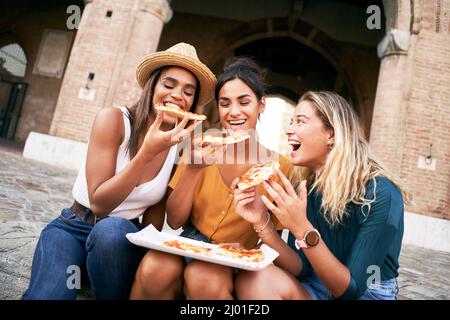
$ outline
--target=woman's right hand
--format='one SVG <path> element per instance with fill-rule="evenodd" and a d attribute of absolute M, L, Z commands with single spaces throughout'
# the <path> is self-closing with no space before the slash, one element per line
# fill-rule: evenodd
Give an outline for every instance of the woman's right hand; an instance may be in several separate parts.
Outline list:
<path fill-rule="evenodd" d="M 267 209 L 261 199 L 261 196 L 256 188 L 252 187 L 244 190 L 237 189 L 237 183 L 239 182 L 239 178 L 236 178 L 232 183 L 231 188 L 234 193 L 233 202 L 234 200 L 235 211 L 244 219 L 250 223 L 257 225 L 262 223 L 263 225 L 267 217 Z"/>
<path fill-rule="evenodd" d="M 189 168 L 200 169 L 210 165 L 214 163 L 219 163 L 224 162 L 224 154 L 226 146 L 222 145 L 213 145 L 209 144 L 203 146 L 201 134 L 200 136 L 195 136 L 191 142 L 191 154 L 189 155 L 190 159 L 184 163 L 189 164 Z"/>
<path fill-rule="evenodd" d="M 145 136 L 142 146 L 139 151 L 144 158 L 149 161 L 157 154 L 166 149 L 176 144 L 181 142 L 188 137 L 190 134 L 201 121 L 195 121 L 192 125 L 185 129 L 185 127 L 190 118 L 186 115 L 179 124 L 169 131 L 159 130 L 164 118 L 164 111 L 157 110 L 157 115 L 155 121 L 148 130 Z"/>

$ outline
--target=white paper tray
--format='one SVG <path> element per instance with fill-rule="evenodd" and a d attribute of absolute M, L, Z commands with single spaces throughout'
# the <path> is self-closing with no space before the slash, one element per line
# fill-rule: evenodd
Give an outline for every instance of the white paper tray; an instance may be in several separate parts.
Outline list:
<path fill-rule="evenodd" d="M 247 262 L 216 254 L 215 249 L 219 246 L 163 232 L 159 232 L 153 225 L 150 225 L 140 231 L 135 233 L 128 233 L 126 236 L 128 240 L 134 244 L 144 247 L 178 255 L 189 257 L 195 259 L 223 265 L 247 270 L 254 271 L 263 269 L 272 263 L 279 255 L 277 251 L 264 244 L 260 248 L 264 253 L 265 259 L 260 262 Z M 184 242 L 205 246 L 213 249 L 211 254 L 207 256 L 205 255 L 187 252 L 183 251 L 179 249 L 163 245 L 163 242 L 169 240 L 180 240 Z"/>

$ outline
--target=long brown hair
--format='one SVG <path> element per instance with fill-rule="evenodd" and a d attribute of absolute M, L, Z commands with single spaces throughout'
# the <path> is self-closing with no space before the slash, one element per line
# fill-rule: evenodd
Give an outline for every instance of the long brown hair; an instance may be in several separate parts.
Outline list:
<path fill-rule="evenodd" d="M 152 102 L 156 84 L 163 72 L 173 66 L 165 66 L 156 70 L 152 73 L 144 86 L 139 100 L 129 108 L 127 108 L 131 126 L 130 138 L 127 147 L 128 152 L 131 160 L 137 153 L 140 135 L 146 130 L 152 108 Z M 200 84 L 197 78 L 195 76 L 197 83 L 197 87 L 194 98 L 193 103 L 191 108 L 195 108 L 199 99 Z"/>

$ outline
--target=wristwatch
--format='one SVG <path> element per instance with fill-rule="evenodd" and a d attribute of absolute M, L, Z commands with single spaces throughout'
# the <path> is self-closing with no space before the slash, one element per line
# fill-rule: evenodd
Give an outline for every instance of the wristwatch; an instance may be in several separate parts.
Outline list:
<path fill-rule="evenodd" d="M 298 250 L 301 248 L 308 248 L 316 246 L 319 243 L 321 236 L 317 229 L 313 229 L 306 232 L 304 238 L 300 240 L 296 239 L 295 241 L 295 245 Z"/>

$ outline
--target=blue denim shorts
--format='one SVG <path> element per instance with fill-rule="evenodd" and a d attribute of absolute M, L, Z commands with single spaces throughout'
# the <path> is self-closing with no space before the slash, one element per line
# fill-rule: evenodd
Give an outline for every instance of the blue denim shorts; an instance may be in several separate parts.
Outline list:
<path fill-rule="evenodd" d="M 382 281 L 378 284 L 371 284 L 366 290 L 359 300 L 397 300 L 398 286 L 396 278 Z M 330 292 L 320 280 L 317 275 L 314 273 L 305 279 L 300 282 L 308 292 L 313 300 L 330 300 L 334 299 Z"/>
<path fill-rule="evenodd" d="M 211 243 L 211 242 L 208 238 L 208 237 L 203 234 L 194 226 L 190 223 L 187 226 L 183 227 L 183 230 L 180 236 L 195 240 L 202 241 L 207 243 Z M 188 264 L 192 262 L 192 258 L 188 257 L 184 257 L 186 264 Z"/>

